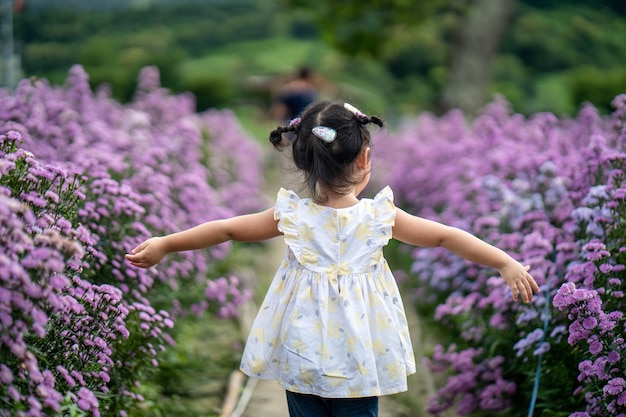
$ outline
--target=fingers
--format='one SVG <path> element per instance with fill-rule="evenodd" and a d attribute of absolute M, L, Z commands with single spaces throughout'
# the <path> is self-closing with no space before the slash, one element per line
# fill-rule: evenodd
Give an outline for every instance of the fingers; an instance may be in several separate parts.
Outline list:
<path fill-rule="evenodd" d="M 148 241 L 145 241 L 133 249 L 130 254 L 126 254 L 125 257 L 131 265 L 143 268 L 146 268 L 152 266 L 148 259 L 147 260 L 148 256 L 144 251 L 148 245 Z"/>
<path fill-rule="evenodd" d="M 519 295 L 521 295 L 522 299 L 525 303 L 527 303 L 531 302 L 533 298 L 532 293 L 530 289 L 530 283 L 529 285 L 527 281 L 517 282 L 517 290 Z"/>
<path fill-rule="evenodd" d="M 152 265 L 144 262 L 132 262 L 131 260 L 130 264 L 136 267 L 143 268 L 148 268 Z"/>
<path fill-rule="evenodd" d="M 159 263 L 163 259 L 167 252 L 161 243 L 162 242 L 161 238 L 153 237 L 143 242 L 133 249 L 131 253 L 127 253 L 125 257 L 131 265 L 142 268 L 149 268 Z"/>
<path fill-rule="evenodd" d="M 138 257 L 136 255 L 130 254 L 126 254 L 125 257 L 130 263 L 134 263 L 138 262 Z"/>
<path fill-rule="evenodd" d="M 142 268 L 148 268 L 154 265 L 155 263 L 143 257 L 136 255 L 127 254 L 125 257 L 129 262 L 131 265 Z"/>
<path fill-rule="evenodd" d="M 516 303 L 518 300 L 520 295 L 525 303 L 533 302 L 533 293 L 539 294 L 540 288 L 534 279 L 528 272 L 530 269 L 530 265 L 524 265 L 524 276 L 510 284 L 510 288 L 512 292 L 513 299 Z"/>
<path fill-rule="evenodd" d="M 540 289 L 538 285 L 532 276 L 528 273 L 527 274 L 527 280 L 530 284 L 532 291 L 537 294 L 540 292 Z M 527 271 L 531 268 L 530 267 L 529 265 L 526 265 L 526 269 Z"/>
<path fill-rule="evenodd" d="M 513 282 L 515 283 L 510 284 L 510 288 L 512 295 L 513 301 L 516 302 L 519 300 L 520 294 L 522 298 L 522 300 L 526 301 L 525 292 L 523 285 L 521 285 L 517 282 Z"/>
<path fill-rule="evenodd" d="M 132 249 L 131 253 L 134 254 L 138 253 L 139 252 L 145 248 L 147 244 L 147 241 L 144 241 L 139 245 Z"/>
<path fill-rule="evenodd" d="M 140 267 L 144 267 L 143 264 L 143 263 L 138 255 L 128 254 L 126 254 L 125 257 L 129 262 L 131 265 Z"/>

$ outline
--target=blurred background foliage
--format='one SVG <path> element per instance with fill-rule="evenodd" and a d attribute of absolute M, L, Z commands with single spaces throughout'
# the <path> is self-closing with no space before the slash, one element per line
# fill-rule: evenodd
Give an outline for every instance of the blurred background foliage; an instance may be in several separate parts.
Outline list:
<path fill-rule="evenodd" d="M 139 69 L 147 65 L 158 65 L 164 86 L 175 92 L 190 91 L 196 95 L 198 110 L 214 107 L 265 109 L 269 104 L 276 79 L 306 65 L 337 87 L 333 91 L 344 99 L 354 99 L 367 109 L 387 114 L 402 114 L 429 111 L 441 113 L 455 106 L 472 113 L 498 93 L 503 94 L 521 114 L 549 111 L 559 114 L 574 114 L 582 102 L 590 101 L 602 111 L 608 111 L 611 99 L 626 90 L 626 6 L 622 0 L 516 0 L 393 1 L 365 0 L 278 0 L 146 1 L 100 6 L 96 3 L 61 0 L 46 2 L 26 0 L 14 15 L 15 45 L 21 58 L 22 76 L 43 77 L 60 84 L 73 63 L 83 64 L 94 88 L 108 83 L 117 99 L 127 102 L 133 93 Z"/>

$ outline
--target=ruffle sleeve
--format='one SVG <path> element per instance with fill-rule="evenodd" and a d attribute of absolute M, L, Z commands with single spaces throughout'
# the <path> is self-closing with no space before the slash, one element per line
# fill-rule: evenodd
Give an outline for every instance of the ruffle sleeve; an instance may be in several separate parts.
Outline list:
<path fill-rule="evenodd" d="M 373 233 L 380 246 L 385 246 L 392 237 L 392 229 L 395 223 L 396 211 L 392 189 L 388 186 L 387 186 L 377 193 L 373 200 L 374 213 Z"/>
<path fill-rule="evenodd" d="M 282 232 L 286 243 L 298 241 L 297 217 L 298 203 L 300 199 L 298 195 L 292 191 L 281 188 L 278 192 L 274 212 L 274 219 L 278 221 L 278 230 Z"/>

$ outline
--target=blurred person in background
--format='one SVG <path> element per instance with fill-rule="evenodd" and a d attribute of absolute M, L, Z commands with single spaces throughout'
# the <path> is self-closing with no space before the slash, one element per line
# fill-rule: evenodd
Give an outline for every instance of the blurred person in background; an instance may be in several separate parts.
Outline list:
<path fill-rule="evenodd" d="M 270 111 L 270 116 L 274 119 L 281 122 L 287 122 L 299 116 L 306 107 L 317 99 L 319 95 L 318 88 L 315 76 L 309 67 L 304 66 L 299 69 L 295 75 L 279 88 Z"/>
<path fill-rule="evenodd" d="M 319 97 L 318 86 L 313 72 L 309 67 L 303 66 L 294 74 L 289 76 L 286 82 L 279 87 L 270 109 L 270 117 L 279 123 L 284 124 L 298 117 L 307 106 L 315 101 Z M 298 177 L 298 171 L 293 164 L 289 149 L 289 151 L 278 154 L 280 174 L 280 185 L 286 188 L 292 189 L 297 183 L 302 182 L 302 178 Z M 289 140 L 293 139 L 293 135 L 287 135 Z"/>

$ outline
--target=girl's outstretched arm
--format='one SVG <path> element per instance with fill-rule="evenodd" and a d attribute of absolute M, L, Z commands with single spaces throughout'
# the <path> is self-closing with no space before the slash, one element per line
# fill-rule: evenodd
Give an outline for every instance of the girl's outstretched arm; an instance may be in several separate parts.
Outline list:
<path fill-rule="evenodd" d="M 393 237 L 403 242 L 417 246 L 433 247 L 438 246 L 444 247 L 459 256 L 470 261 L 498 269 L 501 275 L 510 287 L 514 301 L 518 300 L 520 294 L 525 303 L 532 301 L 533 292 L 538 293 L 539 288 L 533 277 L 528 272 L 530 266 L 524 266 L 500 249 L 485 242 L 473 235 L 460 229 L 411 215 L 396 207 L 397 212 L 395 224 L 393 230 Z"/>
<path fill-rule="evenodd" d="M 158 263 L 169 253 L 206 248 L 231 240 L 247 242 L 252 242 L 264 240 L 281 235 L 277 227 L 278 221 L 274 219 L 274 207 L 262 212 L 234 217 L 226 219 L 210 221 L 183 231 L 160 237 L 154 237 L 145 241 L 132 250 L 126 257 L 132 265 L 144 268 L 150 267 Z"/>

